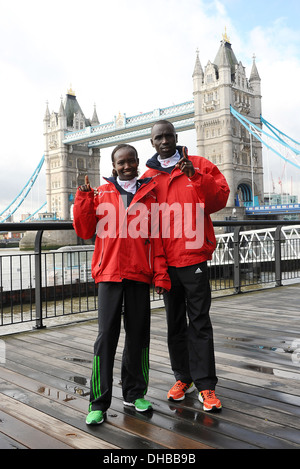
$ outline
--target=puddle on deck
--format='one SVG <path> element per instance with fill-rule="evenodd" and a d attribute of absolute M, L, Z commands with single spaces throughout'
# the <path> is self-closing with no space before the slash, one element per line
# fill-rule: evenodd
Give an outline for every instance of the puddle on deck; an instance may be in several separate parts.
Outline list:
<path fill-rule="evenodd" d="M 263 366 L 248 364 L 247 366 L 247 364 L 243 366 L 243 368 L 262 373 L 273 375 L 277 377 L 285 378 L 289 379 L 298 380 L 300 381 L 300 373 L 282 370 L 281 369 Z"/>
<path fill-rule="evenodd" d="M 291 364 L 300 365 L 300 341 L 297 339 L 292 342 L 288 343 L 284 340 L 280 342 L 280 347 L 273 346 L 267 345 L 259 345 L 255 343 L 251 344 L 255 340 L 251 338 L 237 337 L 226 337 L 227 340 L 234 342 L 245 342 L 250 343 L 249 346 L 256 349 L 272 351 L 273 352 L 286 354 L 287 353 L 291 355 Z M 297 380 L 300 380 L 300 366 L 298 371 L 288 371 L 270 366 L 271 367 L 251 364 L 243 364 L 242 367 L 249 370 L 276 376 L 279 377 Z M 228 347 L 234 348 L 238 348 L 241 346 L 237 343 L 238 344 L 227 344 Z"/>
<path fill-rule="evenodd" d="M 38 393 L 42 394 L 48 397 L 66 402 L 76 399 L 76 395 L 85 396 L 89 395 L 89 390 L 85 389 L 89 381 L 85 377 L 79 376 L 72 376 L 68 379 L 76 384 L 74 385 L 66 385 L 67 392 L 62 390 L 53 389 L 49 387 L 41 386 L 37 389 Z"/>
<path fill-rule="evenodd" d="M 288 353 L 292 354 L 294 353 L 296 349 L 300 347 L 300 343 L 297 342 L 299 341 L 293 341 L 293 342 L 289 344 L 285 341 L 281 341 L 279 346 L 262 345 L 254 343 L 250 344 L 255 340 L 252 338 L 236 337 L 231 337 L 227 336 L 226 338 L 227 340 L 233 342 L 231 343 L 225 344 L 229 347 L 234 348 L 238 348 L 239 346 L 239 342 L 245 343 L 249 344 L 249 346 L 256 349 L 267 350 L 276 352 L 281 353 Z M 235 345 L 234 342 L 238 342 Z"/>
<path fill-rule="evenodd" d="M 71 361 L 75 363 L 84 363 L 91 364 L 92 362 L 92 360 L 79 358 L 77 357 L 64 357 L 63 359 L 67 361 Z"/>

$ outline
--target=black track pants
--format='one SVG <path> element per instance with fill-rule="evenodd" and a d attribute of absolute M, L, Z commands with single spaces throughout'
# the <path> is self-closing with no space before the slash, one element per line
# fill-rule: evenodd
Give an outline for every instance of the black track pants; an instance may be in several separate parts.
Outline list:
<path fill-rule="evenodd" d="M 99 410 L 106 411 L 111 404 L 114 360 L 120 333 L 122 306 L 124 299 L 124 318 L 125 342 L 122 359 L 121 374 L 123 397 L 126 402 L 131 402 L 144 396 L 147 391 L 149 372 L 150 312 L 150 296 L 148 284 L 127 280 L 121 283 L 109 282 L 98 283 L 98 298 L 99 302 L 98 311 L 99 332 L 94 345 L 94 357 L 91 381 L 90 400 L 90 410 Z"/>
<path fill-rule="evenodd" d="M 168 344 L 171 364 L 175 379 L 187 383 L 193 381 L 199 391 L 207 389 L 214 390 L 217 382 L 215 363 L 213 339 L 213 332 L 209 313 L 211 302 L 211 293 L 206 262 L 181 268 L 168 267 L 172 286 L 170 291 L 164 294 L 164 298 L 167 315 L 168 331 Z"/>

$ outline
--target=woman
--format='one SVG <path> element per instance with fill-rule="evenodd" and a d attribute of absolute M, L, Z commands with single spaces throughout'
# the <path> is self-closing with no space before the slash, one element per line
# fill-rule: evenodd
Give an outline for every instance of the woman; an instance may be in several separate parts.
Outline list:
<path fill-rule="evenodd" d="M 151 237 L 151 204 L 156 202 L 153 190 L 156 183 L 150 178 L 137 180 L 139 162 L 136 149 L 129 145 L 123 144 L 116 147 L 112 153 L 113 177 L 105 178 L 107 183 L 99 187 L 97 191 L 92 190 L 86 176 L 86 184 L 77 190 L 74 207 L 74 228 L 80 238 L 89 239 L 96 233 L 95 249 L 92 261 L 92 275 L 98 285 L 98 313 L 99 331 L 94 347 L 94 359 L 91 383 L 89 412 L 86 419 L 86 424 L 99 424 L 104 421 L 106 411 L 111 404 L 112 392 L 113 366 L 115 354 L 120 332 L 122 304 L 124 303 L 124 326 L 126 335 L 122 361 L 121 375 L 124 406 L 132 406 L 138 411 L 145 411 L 152 408 L 151 403 L 144 398 L 147 391 L 149 370 L 150 314 L 150 300 L 149 285 L 154 282 L 157 293 L 163 293 L 171 288 L 163 248 L 159 237 Z"/>

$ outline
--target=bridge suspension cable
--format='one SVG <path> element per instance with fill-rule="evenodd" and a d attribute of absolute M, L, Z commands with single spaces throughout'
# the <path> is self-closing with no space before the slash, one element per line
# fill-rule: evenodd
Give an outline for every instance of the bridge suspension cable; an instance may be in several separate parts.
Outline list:
<path fill-rule="evenodd" d="M 251 134 L 269 149 L 279 156 L 283 160 L 292 165 L 298 169 L 300 169 L 300 161 L 299 157 L 300 153 L 300 144 L 294 140 L 291 139 L 274 127 L 261 117 L 261 122 L 267 126 L 271 130 L 272 134 L 266 132 L 252 122 L 251 122 L 244 116 L 239 113 L 231 106 L 230 110 L 232 114 L 249 132 Z M 299 145 L 299 149 L 294 146 L 292 146 L 285 141 L 283 137 L 287 137 L 291 142 L 291 143 Z M 285 149 L 286 156 L 283 155 L 281 150 L 283 146 Z M 273 144 L 278 147 L 280 147 L 276 149 L 271 145 Z M 280 136 L 275 133 L 275 130 L 280 133 Z M 269 143 L 266 142 L 270 139 Z"/>
<path fill-rule="evenodd" d="M 292 146 L 292 144 L 296 144 L 298 150 L 300 150 L 300 143 L 290 137 L 278 129 L 273 125 L 271 124 L 261 116 L 261 122 L 269 128 L 277 137 L 279 139 L 285 142 L 286 142 L 290 141 Z"/>
<path fill-rule="evenodd" d="M 21 205 L 24 201 L 28 195 L 34 184 L 40 172 L 44 162 L 44 154 L 32 175 L 27 182 L 23 188 L 20 192 L 8 206 L 0 214 L 1 219 L 0 222 L 1 223 L 5 222 Z"/>
<path fill-rule="evenodd" d="M 41 206 L 30 215 L 26 218 L 23 220 L 21 220 L 21 222 L 25 222 L 33 218 L 36 213 L 38 213 L 47 203 L 48 202 L 44 202 Z"/>

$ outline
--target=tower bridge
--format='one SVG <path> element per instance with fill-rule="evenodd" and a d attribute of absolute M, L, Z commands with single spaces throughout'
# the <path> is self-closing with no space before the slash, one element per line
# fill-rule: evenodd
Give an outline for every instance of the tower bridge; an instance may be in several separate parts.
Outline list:
<path fill-rule="evenodd" d="M 67 145 L 76 144 L 82 144 L 87 143 L 88 147 L 94 147 L 103 148 L 112 146 L 120 143 L 137 141 L 143 139 L 150 138 L 152 124 L 161 119 L 165 119 L 172 122 L 178 132 L 195 128 L 194 117 L 194 101 L 189 101 L 183 103 L 160 109 L 156 109 L 150 112 L 139 114 L 135 116 L 129 117 L 120 114 L 111 122 L 87 127 L 81 130 L 71 131 L 66 133 L 62 142 Z"/>
<path fill-rule="evenodd" d="M 46 198 L 47 212 L 62 220 L 70 219 L 73 201 L 78 186 L 84 183 L 84 177 L 87 172 L 92 186 L 97 187 L 100 183 L 100 167 L 101 149 L 114 146 L 120 143 L 149 139 L 153 123 L 163 118 L 172 122 L 177 132 L 194 129 L 197 149 L 197 153 L 217 165 L 226 178 L 230 188 L 230 194 L 226 208 L 215 215 L 215 219 L 223 219 L 235 212 L 239 219 L 252 215 L 287 213 L 300 213 L 298 204 L 287 204 L 280 206 L 264 205 L 263 162 L 262 153 L 263 144 L 278 156 L 300 169 L 299 159 L 300 145 L 291 140 L 287 142 L 286 135 L 270 125 L 261 115 L 261 81 L 254 57 L 249 77 L 246 74 L 246 69 L 234 54 L 229 38 L 225 35 L 220 43 L 215 59 L 202 68 L 198 50 L 193 73 L 193 99 L 182 103 L 128 117 L 120 113 L 110 122 L 100 124 L 95 107 L 91 120 L 87 118 L 81 108 L 73 89 L 68 90 L 65 100 L 61 102 L 58 112 L 50 111 L 47 103 L 44 121 L 45 152 L 38 169 L 44 164 L 46 175 Z M 0 214 L 1 221 L 7 220 L 10 214 L 14 213 L 27 196 L 33 184 L 29 183 L 9 207 Z M 291 153 L 288 157 L 275 147 L 274 140 Z M 264 132 L 263 125 L 270 130 L 271 134 Z M 30 180 L 36 179 L 36 170 Z M 271 143 L 266 142 L 268 138 L 273 139 Z"/>
<path fill-rule="evenodd" d="M 263 180 L 262 143 L 256 138 L 251 142 L 245 129 L 231 112 L 231 105 L 237 112 L 245 114 L 248 120 L 257 126 L 261 126 L 260 118 L 261 112 L 261 82 L 254 58 L 249 78 L 246 74 L 245 68 L 236 58 L 229 40 L 226 34 L 220 43 L 215 59 L 208 62 L 203 70 L 198 51 L 192 76 L 193 84 L 193 99 L 162 109 L 155 109 L 149 112 L 129 117 L 121 113 L 108 123 L 100 123 L 95 108 L 92 119 L 87 119 L 82 110 L 73 91 L 69 90 L 57 113 L 50 113 L 47 105 L 44 121 L 47 207 L 48 211 L 57 213 L 59 218 L 68 219 L 77 187 L 84 182 L 84 174 L 88 172 L 91 184 L 96 187 L 100 181 L 100 160 L 102 148 L 114 146 L 122 142 L 132 142 L 150 137 L 150 130 L 155 120 L 166 119 L 172 121 L 177 132 L 194 129 L 197 149 L 197 153 L 215 163 L 227 179 L 231 191 L 226 209 L 216 216 L 223 219 L 235 208 L 243 218 L 245 212 L 245 206 L 255 200 L 255 204 L 262 204 L 264 195 Z"/>

